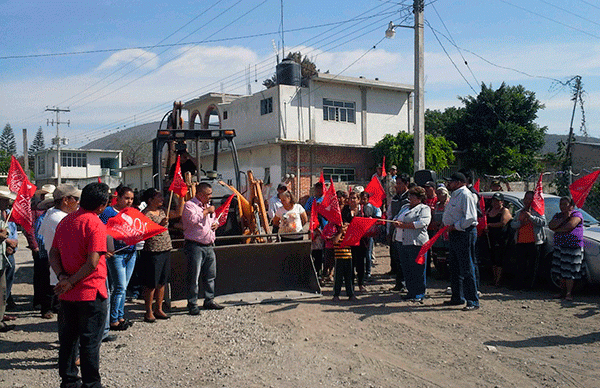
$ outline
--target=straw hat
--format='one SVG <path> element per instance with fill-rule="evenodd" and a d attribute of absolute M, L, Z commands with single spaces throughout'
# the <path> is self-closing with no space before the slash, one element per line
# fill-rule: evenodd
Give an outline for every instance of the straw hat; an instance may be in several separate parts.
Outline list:
<path fill-rule="evenodd" d="M 0 186 L 0 198 L 5 198 L 14 201 L 16 198 L 16 194 L 12 193 L 8 187 L 9 186 Z"/>

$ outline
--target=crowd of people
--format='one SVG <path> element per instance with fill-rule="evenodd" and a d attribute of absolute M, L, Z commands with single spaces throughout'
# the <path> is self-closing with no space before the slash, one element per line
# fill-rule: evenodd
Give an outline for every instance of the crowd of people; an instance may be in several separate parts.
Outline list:
<path fill-rule="evenodd" d="M 100 343 L 116 339 L 110 332 L 127 330 L 134 322 L 126 317 L 124 306 L 128 289 L 141 288 L 145 307 L 143 321 L 150 324 L 171 318 L 164 310 L 165 288 L 170 277 L 170 253 L 173 247 L 168 230 L 133 245 L 114 239 L 107 234 L 107 222 L 126 208 L 135 207 L 156 224 L 167 227 L 172 219 L 181 219 L 187 263 L 187 310 L 190 315 L 199 315 L 198 299 L 203 296 L 203 309 L 223 309 L 215 300 L 216 259 L 214 244 L 218 225 L 212 203 L 212 187 L 207 183 L 197 183 L 194 197 L 188 201 L 177 201 L 176 209 L 166 210 L 162 193 L 152 187 L 139 195 L 130 188 L 120 186 L 113 195 L 106 184 L 92 183 L 80 190 L 71 184 L 46 185 L 36 192 L 32 204 L 34 231 L 25 234 L 34 259 L 34 306 L 39 306 L 42 319 L 52 319 L 58 312 L 59 372 L 63 387 L 100 387 L 99 360 Z M 468 171 L 454 173 L 442 183 L 429 181 L 419 186 L 406 174 L 397 174 L 394 166 L 386 177 L 376 174 L 389 197 L 382 208 L 375 207 L 362 186 L 336 193 L 341 215 L 341 223 L 329 222 L 319 213 L 311 240 L 314 265 L 324 284 L 333 284 L 333 301 L 339 301 L 343 287 L 349 300 L 356 300 L 355 284 L 362 293 L 371 277 L 374 241 L 384 235 L 389 243 L 391 274 L 396 277 L 392 291 L 403 292 L 402 299 L 415 303 L 423 303 L 426 293 L 429 260 L 416 260 L 422 247 L 443 227 L 447 229 L 443 238 L 447 242 L 451 297 L 443 304 L 461 306 L 465 312 L 479 309 L 479 278 L 476 242 L 478 236 L 477 225 L 485 216 L 487 225 L 483 232 L 490 248 L 494 285 L 500 285 L 508 247 L 513 242 L 518 257 L 515 284 L 518 288 L 531 288 L 535 279 L 535 263 L 539 255 L 546 224 L 554 233 L 554 258 L 551 271 L 563 280 L 563 292 L 556 297 L 571 299 L 574 282 L 584 276 L 583 249 L 583 217 L 569 197 L 561 198 L 559 212 L 549 222 L 532 207 L 534 192 L 527 192 L 523 201 L 524 207 L 513 215 L 506 206 L 501 191 L 494 194 L 485 213 L 480 212 L 478 193 L 473 189 Z M 268 214 L 275 232 L 282 233 L 282 241 L 304 239 L 303 229 L 324 197 L 324 185 L 320 182 L 314 185 L 313 194 L 302 207 L 285 183 L 278 185 L 276 195 L 268 199 Z M 5 313 L 5 308 L 15 308 L 11 293 L 15 269 L 14 254 L 18 245 L 16 224 L 10 221 L 10 206 L 15 197 L 5 186 L 0 188 L 0 333 L 13 330 L 15 317 Z M 372 233 L 366 234 L 356 246 L 341 246 L 349 226 L 355 217 L 377 218 L 383 221 Z M 201 280 L 203 295 L 198 295 Z"/>

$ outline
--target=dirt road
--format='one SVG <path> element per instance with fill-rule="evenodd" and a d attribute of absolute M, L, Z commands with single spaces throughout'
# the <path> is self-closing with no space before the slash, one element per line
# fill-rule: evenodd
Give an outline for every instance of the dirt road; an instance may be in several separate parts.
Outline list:
<path fill-rule="evenodd" d="M 600 387 L 600 305 L 597 291 L 577 296 L 572 304 L 553 300 L 548 291 L 518 292 L 502 288 L 483 287 L 482 309 L 472 312 L 463 312 L 457 307 L 442 307 L 447 282 L 429 280 L 429 297 L 423 305 L 400 301 L 400 294 L 387 292 L 393 281 L 383 274 L 390 269 L 384 247 L 379 247 L 375 278 L 358 302 L 331 302 L 331 288 L 324 288 L 323 297 L 284 303 L 229 307 L 221 311 L 203 311 L 196 317 L 189 316 L 182 310 L 174 311 L 172 320 L 150 324 L 141 322 L 143 308 L 141 300 L 128 304 L 128 314 L 138 322 L 115 341 L 103 344 L 101 350 L 101 370 L 105 387 L 452 387 Z M 56 321 L 43 320 L 30 309 L 32 262 L 27 252 L 21 250 L 18 257 L 18 276 L 14 291 L 19 307 L 16 331 L 0 334 L 0 387 L 58 387 Z"/>

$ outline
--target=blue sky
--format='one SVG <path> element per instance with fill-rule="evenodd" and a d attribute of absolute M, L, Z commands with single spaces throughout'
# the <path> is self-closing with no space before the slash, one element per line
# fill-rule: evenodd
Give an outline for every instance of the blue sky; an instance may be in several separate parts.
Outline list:
<path fill-rule="evenodd" d="M 48 145 L 56 130 L 45 123 L 54 116 L 43 110 L 48 106 L 70 107 L 71 112 L 62 115 L 61 120 L 70 120 L 70 127 L 61 126 L 61 135 L 69 138 L 72 146 L 80 146 L 105 135 L 136 124 L 160 120 L 174 100 L 188 100 L 208 92 L 245 93 L 249 79 L 254 93 L 262 88 L 261 81 L 273 74 L 275 63 L 272 40 L 281 48 L 280 0 L 250 0 L 158 1 L 151 0 L 41 1 L 0 1 L 0 125 L 11 123 L 21 150 L 23 128 L 28 128 L 30 143 L 38 127 L 42 126 Z M 539 113 L 538 124 L 548 127 L 550 133 L 567 134 L 573 106 L 569 90 L 558 88 L 556 83 L 580 74 L 584 83 L 587 126 L 590 136 L 600 137 L 600 76 L 600 5 L 594 0 L 425 0 L 425 56 L 426 108 L 437 109 L 461 105 L 456 96 L 476 95 L 482 82 L 497 87 L 503 82 L 512 85 L 523 84 L 547 107 Z M 409 29 L 398 29 L 395 39 L 382 39 L 388 22 L 411 24 L 410 1 L 363 0 L 301 1 L 283 0 L 285 50 L 302 51 L 312 59 L 320 70 L 350 76 L 362 76 L 407 84 L 413 84 L 413 32 Z M 57 54 L 99 50 L 103 52 L 68 55 Z M 575 120 L 576 134 L 582 117 L 578 111 Z"/>

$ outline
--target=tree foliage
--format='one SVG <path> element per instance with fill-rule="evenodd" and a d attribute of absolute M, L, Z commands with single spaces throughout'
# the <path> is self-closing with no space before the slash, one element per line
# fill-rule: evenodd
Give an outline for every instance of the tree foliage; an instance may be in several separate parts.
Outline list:
<path fill-rule="evenodd" d="M 295 62 L 301 64 L 301 86 L 306 87 L 311 77 L 312 77 L 318 73 L 315 63 L 314 63 L 305 55 L 303 59 L 301 52 L 289 52 L 286 58 L 291 59 Z M 267 88 L 273 87 L 277 85 L 277 76 L 275 73 L 272 77 L 267 79 L 263 81 L 263 85 Z"/>
<path fill-rule="evenodd" d="M 427 111 L 425 126 L 428 133 L 442 134 L 455 143 L 465 166 L 482 174 L 506 175 L 517 172 L 523 176 L 534 174 L 540 167 L 536 159 L 538 153 L 544 144 L 544 136 L 547 129 L 536 124 L 537 112 L 544 107 L 535 97 L 535 93 L 527 90 L 521 85 L 510 87 L 504 83 L 496 90 L 483 83 L 479 95 L 459 98 L 465 107 L 447 109 L 443 112 L 437 111 Z"/>
<path fill-rule="evenodd" d="M 34 154 L 39 151 L 45 150 L 45 141 L 43 132 L 42 127 L 39 127 L 37 131 L 34 139 L 31 145 L 28 150 L 28 159 L 29 167 L 30 171 L 34 171 L 35 165 L 35 161 Z"/>
<path fill-rule="evenodd" d="M 396 135 L 386 134 L 383 139 L 376 143 L 372 152 L 375 159 L 380 161 L 384 155 L 386 158 L 386 164 L 393 164 L 397 166 L 399 172 L 404 172 L 412 174 L 414 167 L 414 135 L 403 132 L 400 132 Z M 453 148 L 457 145 L 441 136 L 435 136 L 427 134 L 425 137 L 425 168 L 437 171 L 448 167 L 454 160 Z"/>
<path fill-rule="evenodd" d="M 4 128 L 0 137 L 0 150 L 4 151 L 9 155 L 16 155 L 17 150 L 16 147 L 16 142 L 12 127 L 7 123 Z"/>

